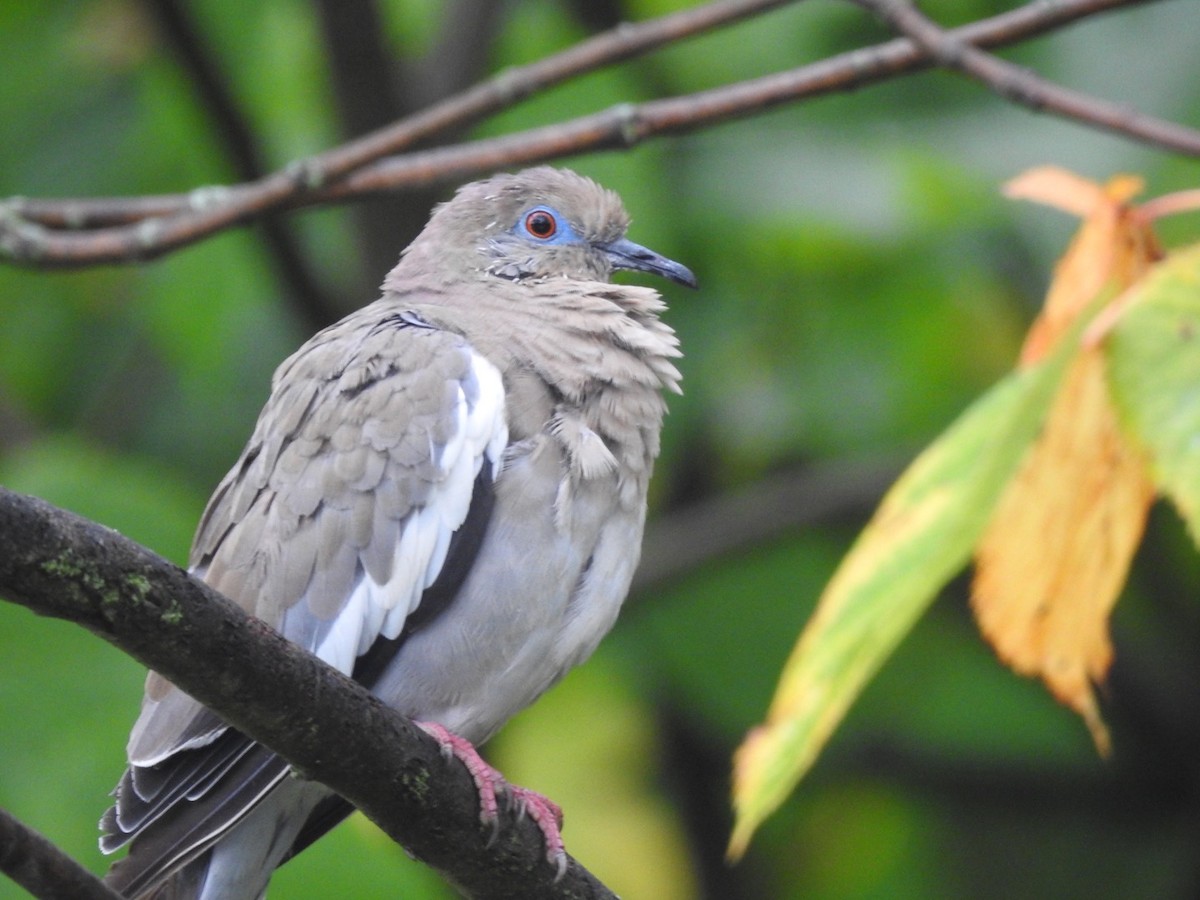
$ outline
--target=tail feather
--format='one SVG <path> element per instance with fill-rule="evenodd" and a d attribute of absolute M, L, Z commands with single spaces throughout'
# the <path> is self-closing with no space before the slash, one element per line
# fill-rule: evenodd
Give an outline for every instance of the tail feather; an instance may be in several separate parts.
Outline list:
<path fill-rule="evenodd" d="M 115 841 L 111 831 L 101 846 L 107 851 L 129 840 L 130 854 L 112 867 L 105 880 L 108 885 L 127 897 L 142 900 L 158 899 L 167 900 L 193 900 L 199 896 L 212 855 L 211 848 L 250 814 L 258 804 L 286 779 L 287 765 L 283 760 L 260 745 L 251 745 L 250 752 L 242 754 L 221 788 L 175 803 L 142 823 L 144 831 L 122 834 L 120 827 L 122 794 L 118 794 L 118 802 L 101 823 L 107 830 L 116 827 L 117 835 Z"/>
<path fill-rule="evenodd" d="M 132 900 L 195 900 L 200 896 L 210 860 L 210 854 L 206 853 L 176 871 L 164 881 L 160 881 L 148 890 L 135 894 L 127 893 L 126 883 L 128 879 L 125 875 L 129 868 L 127 859 L 120 860 L 112 866 L 103 880 L 106 885 Z"/>

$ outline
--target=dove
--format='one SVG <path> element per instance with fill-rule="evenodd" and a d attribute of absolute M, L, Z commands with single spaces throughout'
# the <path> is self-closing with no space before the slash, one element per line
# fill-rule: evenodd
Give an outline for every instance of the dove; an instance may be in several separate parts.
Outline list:
<path fill-rule="evenodd" d="M 696 287 L 689 269 L 626 238 L 629 218 L 618 196 L 574 172 L 543 166 L 467 184 L 437 209 L 383 282 L 381 297 L 315 335 L 279 366 L 251 438 L 202 513 L 189 559 L 191 573 L 417 722 L 468 768 L 479 790 L 482 817 L 495 821 L 497 793 L 508 792 L 543 830 L 549 864 L 565 865 L 558 807 L 542 796 L 507 783 L 474 749 L 594 651 L 617 617 L 639 558 L 650 480 L 666 409 L 664 393 L 679 391 L 678 340 L 661 318 L 666 303 L 651 287 L 612 283 L 612 272 L 627 269 Z M 129 765 L 101 822 L 103 852 L 130 847 L 105 878 L 111 887 L 137 900 L 254 900 L 264 895 L 273 870 L 349 814 L 351 806 L 323 785 L 292 776 L 285 760 L 239 732 L 164 678 L 151 672 L 127 748 Z"/>

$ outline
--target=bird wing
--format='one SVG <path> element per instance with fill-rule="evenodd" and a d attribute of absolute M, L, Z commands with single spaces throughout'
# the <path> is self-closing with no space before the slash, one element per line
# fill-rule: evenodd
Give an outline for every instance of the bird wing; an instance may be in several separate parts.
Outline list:
<path fill-rule="evenodd" d="M 277 370 L 270 398 L 242 455 L 215 492 L 201 519 L 190 560 L 193 572 L 246 609 L 343 672 L 371 685 L 407 634 L 439 612 L 461 584 L 486 529 L 495 480 L 508 439 L 501 374 L 461 336 L 433 326 L 410 311 L 380 309 L 376 303 L 314 337 Z M 129 743 L 130 768 L 118 786 L 116 803 L 102 821 L 102 847 L 108 853 L 137 836 L 156 845 L 137 868 L 178 868 L 240 819 L 285 775 L 287 765 L 154 673 Z M 144 832 L 161 820 L 154 838 Z"/>
<path fill-rule="evenodd" d="M 216 490 L 199 524 L 190 562 L 193 573 L 292 640 L 347 674 L 378 638 L 396 639 L 443 567 L 453 535 L 465 522 L 481 471 L 486 482 L 496 474 L 507 438 L 501 374 L 460 336 L 432 326 L 412 313 L 370 314 L 370 307 L 314 337 L 278 369 L 268 403 L 242 456 Z M 210 742 L 223 727 L 217 718 L 161 678 L 150 676 L 143 712 L 130 738 L 129 757 L 135 765 L 153 765 L 177 750 Z"/>

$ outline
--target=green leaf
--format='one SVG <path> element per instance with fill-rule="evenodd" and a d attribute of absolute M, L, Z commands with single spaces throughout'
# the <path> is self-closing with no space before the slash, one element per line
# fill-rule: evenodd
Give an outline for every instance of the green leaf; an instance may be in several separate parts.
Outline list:
<path fill-rule="evenodd" d="M 1081 321 L 1042 364 L 1011 374 L 974 403 L 941 437 L 926 449 L 895 484 L 825 590 L 817 610 L 784 669 L 766 724 L 752 733 L 739 751 L 735 767 L 735 801 L 737 820 L 731 842 L 731 855 L 740 856 L 757 826 L 780 805 L 811 764 L 855 698 L 932 601 L 938 590 L 964 565 L 1025 451 L 1034 440 L 1077 342 Z"/>
<path fill-rule="evenodd" d="M 1151 454 L 1154 483 L 1177 505 L 1194 540 L 1200 543 L 1200 245 L 1177 253 L 1159 265 L 1137 286 L 1127 309 L 1112 332 L 1108 345 L 1110 382 L 1119 413 L 1132 434 Z"/>

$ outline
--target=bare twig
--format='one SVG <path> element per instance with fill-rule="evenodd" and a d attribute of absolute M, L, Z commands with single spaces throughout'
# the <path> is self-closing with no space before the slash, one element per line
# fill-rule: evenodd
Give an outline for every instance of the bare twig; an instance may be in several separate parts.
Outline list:
<path fill-rule="evenodd" d="M 174 565 L 111 530 L 41 501 L 0 488 L 0 594 L 41 614 L 76 622 L 161 674 L 218 713 L 226 721 L 285 756 L 299 774 L 328 785 L 358 807 L 412 853 L 438 870 L 469 896 L 481 898 L 573 897 L 613 898 L 610 892 L 574 859 L 562 879 L 545 859 L 543 838 L 536 825 L 503 808 L 498 832 L 481 822 L 475 788 L 464 767 L 443 758 L 438 744 L 363 688 Z"/>
<path fill-rule="evenodd" d="M 122 900 L 119 896 L 42 835 L 20 821 L 4 810 L 0 810 L 0 870 L 38 900 Z"/>
<path fill-rule="evenodd" d="M 788 0 L 722 0 L 636 24 L 628 24 L 582 42 L 565 51 L 527 65 L 507 69 L 479 85 L 399 123 L 317 157 L 305 164 L 308 170 L 321 173 L 323 182 L 334 181 L 365 165 L 447 131 L 461 129 L 526 98 L 582 74 L 653 51 L 665 45 L 744 19 L 785 4 Z"/>
<path fill-rule="evenodd" d="M 184 196 L 137 199 L 138 208 L 156 207 L 168 215 L 83 234 L 54 233 L 41 226 L 45 222 L 67 220 L 87 224 L 114 218 L 129 222 L 120 200 L 46 201 L 13 200 L 0 208 L 0 253 L 19 263 L 44 266 L 72 266 L 132 261 L 156 256 L 272 210 L 455 181 L 495 169 L 565 156 L 573 153 L 628 147 L 657 135 L 684 133 L 798 99 L 847 90 L 934 65 L 938 60 L 910 39 L 900 39 L 796 69 L 689 95 L 637 105 L 628 104 L 582 118 L 498 138 L 369 162 L 379 152 L 462 120 L 463 109 L 481 109 L 484 101 L 470 99 L 481 89 L 495 102 L 503 74 L 481 87 L 375 135 L 292 166 L 254 183 L 226 188 L 201 189 Z M 1023 8 L 949 32 L 955 42 L 990 47 L 1013 43 L 1094 14 L 1148 0 L 1036 0 Z M 699 27 L 682 13 L 632 28 L 633 40 L 621 28 L 544 62 L 559 60 L 548 72 L 535 72 L 540 63 L 521 69 L 521 89 L 545 85 L 598 62 L 611 62 L 669 39 L 663 22 L 670 19 L 678 32 L 693 33 Z M 691 15 L 736 7 L 742 15 L 772 4 L 726 3 L 687 11 Z M 329 182 L 332 175 L 346 175 L 339 181 Z M 560 61 L 574 52 L 569 64 Z M 644 29 L 652 25 L 650 41 Z"/>
<path fill-rule="evenodd" d="M 460 94 L 390 126 L 293 165 L 286 173 L 276 173 L 288 185 L 294 177 L 306 176 L 313 203 L 322 198 L 316 187 L 336 180 L 361 167 L 449 131 L 458 130 L 566 80 L 651 51 L 665 45 L 781 6 L 788 0 L 724 0 L 636 24 L 629 24 L 582 42 L 562 52 L 523 66 L 510 68 Z M 10 209 L 18 211 L 27 221 L 48 227 L 78 229 L 135 223 L 150 217 L 185 214 L 217 202 L 231 202 L 237 188 L 202 188 L 192 192 L 151 197 L 10 201 Z M 250 193 L 250 199 L 268 203 L 277 185 L 269 180 L 258 185 L 263 196 Z"/>
<path fill-rule="evenodd" d="M 1149 199 L 1137 206 L 1137 212 L 1145 221 L 1150 222 L 1177 214 L 1200 211 L 1200 189 L 1193 189 L 1173 193 Z"/>
<path fill-rule="evenodd" d="M 957 70 L 983 83 L 1004 98 L 1038 112 L 1048 112 L 1172 151 L 1192 156 L 1200 156 L 1200 131 L 1143 114 L 1130 107 L 1117 104 L 1050 82 L 1023 68 L 975 48 L 954 33 L 942 28 L 921 13 L 910 0 L 850 0 L 874 13 L 899 33 L 911 39 L 940 65 Z"/>

